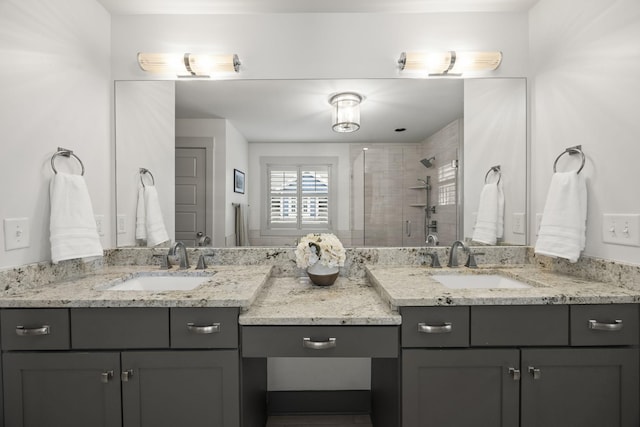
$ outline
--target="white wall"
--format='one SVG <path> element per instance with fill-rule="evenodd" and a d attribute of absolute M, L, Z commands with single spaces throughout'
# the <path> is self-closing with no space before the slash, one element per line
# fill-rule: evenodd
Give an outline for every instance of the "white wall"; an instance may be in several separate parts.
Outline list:
<path fill-rule="evenodd" d="M 399 76 L 397 61 L 402 51 L 431 50 L 501 50 L 504 54 L 503 63 L 493 76 L 525 76 L 527 61 L 527 13 L 516 13 L 364 14 L 358 13 L 308 14 L 212 15 L 153 15 L 113 16 L 113 57 L 112 68 L 115 79 L 150 79 L 157 78 L 140 70 L 136 62 L 136 52 L 196 52 L 237 53 L 243 65 L 237 78 L 250 79 L 329 78 L 391 78 Z"/>
<path fill-rule="evenodd" d="M 171 81 L 121 81 L 115 83 L 115 104 L 116 178 L 117 214 L 125 223 L 125 232 L 117 233 L 117 246 L 136 246 L 135 231 L 138 193 L 140 184 L 139 168 L 143 167 L 148 169 L 153 176 L 167 233 L 172 239 L 175 234 L 175 84 Z M 151 183 L 151 178 L 147 176 L 143 178 L 146 184 Z"/>
<path fill-rule="evenodd" d="M 636 0 L 605 0 L 582 2 L 577 6 L 574 0 L 541 0 L 530 12 L 530 40 L 532 85 L 531 92 L 532 213 L 542 212 L 555 158 L 567 147 L 582 144 L 587 160 L 584 170 L 588 187 L 588 207 L 586 255 L 636 264 L 640 264 L 640 248 L 602 243 L 602 213 L 640 213 L 640 196 L 637 188 L 640 181 L 640 140 L 640 3 Z M 529 222 L 534 237 L 535 221 Z"/>
<path fill-rule="evenodd" d="M 114 204 L 114 184 L 111 138 L 111 94 L 113 89 L 110 77 L 110 16 L 96 0 L 5 0 L 0 3 L 0 54 L 3 58 L 0 67 L 1 96 L 0 111 L 1 156 L 0 165 L 0 218 L 29 217 L 30 237 L 30 248 L 8 251 L 4 250 L 4 229 L 0 226 L 0 268 L 20 265 L 50 259 L 49 228 L 49 182 L 53 174 L 49 160 L 59 146 L 73 150 L 83 162 L 86 169 L 85 178 L 96 215 L 104 215 L 102 244 L 106 248 L 113 246 Z M 56 161 L 56 169 L 76 172 L 74 161 L 58 157 Z"/>
<path fill-rule="evenodd" d="M 248 166 L 249 161 L 248 156 L 248 143 L 244 136 L 240 134 L 230 121 L 226 121 L 226 170 L 225 174 L 226 202 L 224 206 L 225 212 L 225 235 L 227 243 L 226 246 L 235 246 L 235 211 L 231 203 L 248 204 L 249 196 L 253 189 L 247 184 L 247 180 L 255 169 L 250 169 Z M 244 194 L 234 192 L 234 169 L 237 169 L 245 173 L 245 190 Z M 247 208 L 245 212 L 251 215 L 250 211 Z"/>
<path fill-rule="evenodd" d="M 492 167 L 497 165 L 501 166 L 501 178 L 505 199 L 504 224 L 504 237 L 500 242 L 521 245 L 526 243 L 525 226 L 521 235 L 513 232 L 514 213 L 526 213 L 527 132 L 526 87 L 526 79 L 474 79 L 465 81 L 464 97 L 464 237 L 472 237 L 475 224 L 475 214 L 478 210 L 480 196 L 487 172 Z M 494 173 L 487 177 L 488 182 L 497 182 Z"/>

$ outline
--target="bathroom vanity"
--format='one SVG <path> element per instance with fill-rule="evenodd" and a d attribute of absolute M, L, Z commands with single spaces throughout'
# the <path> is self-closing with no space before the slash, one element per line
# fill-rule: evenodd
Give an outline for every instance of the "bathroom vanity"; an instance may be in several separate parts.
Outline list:
<path fill-rule="evenodd" d="M 267 413 L 267 357 L 323 358 L 371 358 L 371 419 L 376 427 L 451 426 L 481 425 L 502 426 L 638 426 L 640 293 L 618 284 L 588 281 L 524 266 L 478 269 L 475 273 L 498 274 L 527 283 L 528 288 L 448 288 L 433 280 L 434 269 L 418 266 L 367 266 L 367 277 L 340 277 L 332 287 L 315 287 L 305 278 L 274 276 L 271 266 L 258 265 L 212 266 L 214 273 L 207 282 L 189 291 L 107 290 L 124 277 L 156 268 L 147 266 L 106 267 L 99 273 L 38 286 L 12 286 L 0 296 L 0 327 L 3 362 L 4 418 L 6 426 L 66 425 L 143 426 L 188 426 L 264 427 Z M 469 268 L 441 269 L 438 274 L 471 275 Z"/>

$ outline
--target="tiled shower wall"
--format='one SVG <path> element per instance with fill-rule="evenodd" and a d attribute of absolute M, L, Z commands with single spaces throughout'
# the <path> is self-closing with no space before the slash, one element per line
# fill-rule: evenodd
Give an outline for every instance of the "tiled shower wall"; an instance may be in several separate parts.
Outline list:
<path fill-rule="evenodd" d="M 418 246 L 424 244 L 424 207 L 412 207 L 411 204 L 425 204 L 425 190 L 410 188 L 419 186 L 418 177 L 418 167 L 425 168 L 419 163 L 421 148 L 421 144 L 377 144 L 351 145 L 352 180 L 351 217 L 352 241 L 355 246 Z"/>

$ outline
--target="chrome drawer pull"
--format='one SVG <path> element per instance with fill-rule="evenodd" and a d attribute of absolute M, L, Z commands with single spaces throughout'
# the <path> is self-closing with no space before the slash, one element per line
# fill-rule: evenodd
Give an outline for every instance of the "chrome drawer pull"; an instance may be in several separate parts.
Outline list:
<path fill-rule="evenodd" d="M 521 374 L 519 369 L 511 368 L 510 367 L 508 371 L 514 381 L 519 381 L 521 378 Z"/>
<path fill-rule="evenodd" d="M 107 383 L 112 379 L 114 375 L 114 371 L 113 370 L 109 370 L 101 373 L 101 382 L 103 383 Z"/>
<path fill-rule="evenodd" d="M 191 332 L 195 334 L 211 334 L 215 333 L 220 332 L 220 328 L 221 324 L 219 323 L 214 323 L 210 325 L 198 326 L 193 323 L 187 323 L 187 329 Z"/>
<path fill-rule="evenodd" d="M 532 375 L 534 380 L 537 380 L 541 378 L 541 371 L 539 368 L 535 368 L 531 366 L 528 367 L 528 372 Z"/>
<path fill-rule="evenodd" d="M 19 336 L 41 336 L 50 334 L 50 325 L 44 325 L 40 327 L 32 328 L 27 328 L 23 326 L 19 325 L 16 328 L 16 334 Z"/>
<path fill-rule="evenodd" d="M 595 320 L 589 320 L 588 325 L 589 329 L 603 331 L 620 331 L 623 327 L 623 320 L 615 320 L 614 323 L 607 323 L 599 322 Z"/>
<path fill-rule="evenodd" d="M 418 323 L 418 332 L 421 333 L 435 334 L 444 333 L 452 333 L 452 323 L 446 322 L 439 325 L 430 325 L 423 323 Z"/>
<path fill-rule="evenodd" d="M 311 338 L 305 337 L 303 339 L 303 347 L 306 348 L 316 350 L 322 350 L 326 349 L 335 348 L 337 344 L 336 338 L 329 338 L 325 341 L 312 341 Z"/>

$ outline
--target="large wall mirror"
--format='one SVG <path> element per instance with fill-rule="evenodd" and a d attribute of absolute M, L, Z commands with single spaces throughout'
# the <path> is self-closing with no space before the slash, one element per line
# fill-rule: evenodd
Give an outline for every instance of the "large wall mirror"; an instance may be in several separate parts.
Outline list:
<path fill-rule="evenodd" d="M 265 225 L 269 210 L 269 164 L 307 164 L 322 158 L 330 167 L 333 182 L 331 200 L 331 231 L 337 234 L 346 246 L 424 246 L 427 235 L 434 235 L 442 246 L 472 236 L 483 186 L 500 178 L 504 193 L 504 235 L 497 244 L 526 245 L 526 175 L 527 167 L 526 82 L 525 78 L 449 79 L 429 79 L 161 81 L 117 81 L 115 89 L 117 226 L 117 246 L 124 247 L 145 245 L 136 235 L 136 224 L 140 225 L 140 187 L 153 184 L 157 191 L 157 207 L 171 240 L 182 240 L 191 245 L 232 246 L 240 245 L 271 246 L 294 245 L 302 232 L 294 230 L 271 230 Z M 330 95 L 352 90 L 362 95 L 360 131 L 352 133 L 332 132 Z"/>

